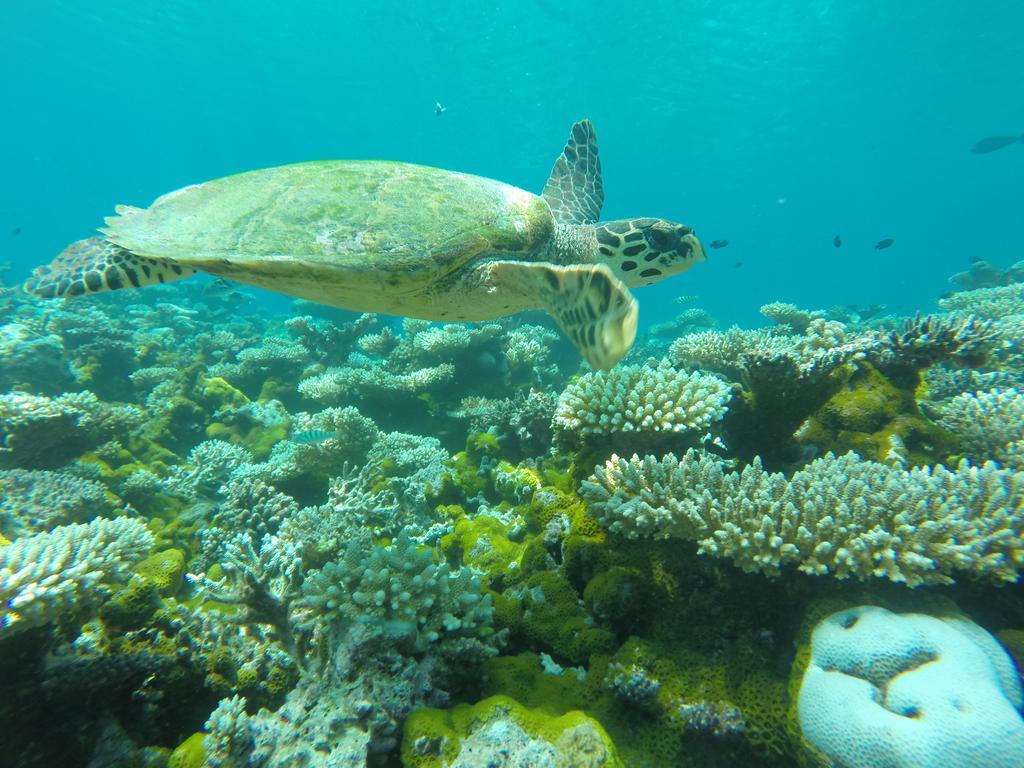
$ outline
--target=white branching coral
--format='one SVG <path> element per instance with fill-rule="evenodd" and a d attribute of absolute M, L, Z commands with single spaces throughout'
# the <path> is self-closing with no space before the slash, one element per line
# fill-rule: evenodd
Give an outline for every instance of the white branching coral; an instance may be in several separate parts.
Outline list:
<path fill-rule="evenodd" d="M 1008 388 L 960 394 L 941 409 L 940 424 L 960 437 L 966 455 L 973 460 L 993 459 L 1012 469 L 1024 470 L 1024 392 L 1016 388 Z"/>
<path fill-rule="evenodd" d="M 51 531 L 20 538 L 0 549 L 0 637 L 55 621 L 65 610 L 89 606 L 105 593 L 105 584 L 126 577 L 129 566 L 147 553 L 154 539 L 141 522 L 130 518 L 105 519 L 97 518 L 86 524 L 59 526 Z"/>
<path fill-rule="evenodd" d="M 637 366 L 619 366 L 609 371 L 587 373 L 569 385 L 560 397 L 553 422 L 556 431 L 583 434 L 609 434 L 625 432 L 680 432 L 690 430 L 704 430 L 725 415 L 732 388 L 720 379 L 710 375 L 677 371 L 665 360 Z"/>
<path fill-rule="evenodd" d="M 774 574 L 789 563 L 806 573 L 856 579 L 885 578 L 912 586 L 952 582 L 955 571 L 1006 581 L 1013 581 L 1024 564 L 1024 473 L 1006 471 L 989 462 L 977 468 L 963 461 L 955 471 L 940 467 L 908 470 L 865 460 L 853 453 L 837 458 L 829 454 L 788 477 L 783 474 L 766 472 L 757 461 L 738 472 L 728 470 L 720 460 L 692 449 L 680 460 L 673 456 L 624 459 L 613 457 L 583 484 L 581 492 L 595 517 L 610 530 L 632 538 L 681 538 L 698 542 L 700 553 L 730 558 L 745 570 Z"/>

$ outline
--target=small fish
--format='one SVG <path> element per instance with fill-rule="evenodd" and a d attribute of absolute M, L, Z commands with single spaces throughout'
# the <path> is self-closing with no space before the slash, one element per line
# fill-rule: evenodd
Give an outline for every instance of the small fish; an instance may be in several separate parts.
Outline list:
<path fill-rule="evenodd" d="M 733 268 L 739 268 L 743 266 L 743 262 L 742 261 L 738 261 L 733 264 Z"/>
<path fill-rule="evenodd" d="M 840 235 L 836 234 L 833 239 L 833 244 L 835 248 L 840 248 L 842 245 L 842 240 Z"/>
<path fill-rule="evenodd" d="M 441 116 L 447 109 L 439 102 L 435 102 L 435 112 L 436 116 Z"/>
<path fill-rule="evenodd" d="M 894 244 L 894 239 L 890 238 L 885 238 L 876 243 L 874 247 L 878 250 L 882 250 L 887 248 Z"/>
<path fill-rule="evenodd" d="M 223 278 L 216 277 L 203 288 L 203 293 L 209 295 L 230 292 L 236 290 L 237 285 Z"/>
<path fill-rule="evenodd" d="M 971 152 L 977 154 L 984 154 L 993 152 L 1018 142 L 1024 142 L 1024 135 L 1018 136 L 1010 136 L 1001 135 L 987 137 L 975 143 L 971 148 Z"/>
<path fill-rule="evenodd" d="M 315 444 L 339 437 L 340 432 L 315 429 L 311 429 L 292 435 L 291 441 L 298 444 Z"/>
<path fill-rule="evenodd" d="M 22 232 L 22 228 L 20 227 L 15 227 L 12 231 L 12 235 L 17 236 L 21 234 Z"/>
<path fill-rule="evenodd" d="M 970 256 L 966 258 L 969 264 L 976 264 L 984 262 L 980 257 L 976 256 Z"/>
<path fill-rule="evenodd" d="M 714 240 L 709 243 L 710 247 L 714 249 L 724 248 L 729 245 L 729 241 L 722 239 L 720 240 Z"/>

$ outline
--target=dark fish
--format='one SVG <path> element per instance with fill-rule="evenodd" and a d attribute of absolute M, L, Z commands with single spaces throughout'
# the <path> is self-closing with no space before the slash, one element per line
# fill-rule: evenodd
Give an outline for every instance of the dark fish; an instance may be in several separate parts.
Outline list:
<path fill-rule="evenodd" d="M 885 249 L 889 247 L 894 244 L 894 239 L 890 238 L 886 238 L 881 240 L 875 245 L 875 249 L 880 250 Z"/>
<path fill-rule="evenodd" d="M 967 261 L 971 264 L 977 264 L 983 261 L 980 257 L 976 256 L 968 256 Z"/>
<path fill-rule="evenodd" d="M 12 231 L 12 235 L 16 236 L 21 234 L 22 232 L 22 228 L 20 227 L 15 227 Z"/>
<path fill-rule="evenodd" d="M 836 234 L 833 239 L 833 244 L 835 248 L 840 248 L 842 245 L 842 240 L 840 235 Z"/>
<path fill-rule="evenodd" d="M 230 292 L 236 290 L 237 284 L 222 278 L 215 278 L 203 288 L 203 293 L 210 295 Z"/>
<path fill-rule="evenodd" d="M 996 151 L 1019 141 L 1024 141 L 1024 135 L 1020 136 L 1009 136 L 1001 135 L 997 136 L 986 137 L 974 144 L 971 148 L 971 152 L 978 154 L 984 154 Z"/>
<path fill-rule="evenodd" d="M 729 245 L 729 241 L 724 239 L 720 240 L 714 240 L 709 243 L 710 247 L 714 249 L 724 248 Z"/>
<path fill-rule="evenodd" d="M 339 433 L 335 432 L 316 429 L 312 429 L 292 435 L 291 441 L 298 444 L 312 444 L 321 443 L 334 438 L 338 437 Z"/>
<path fill-rule="evenodd" d="M 738 261 L 733 264 L 733 268 L 739 268 L 743 266 L 743 262 L 742 261 Z"/>

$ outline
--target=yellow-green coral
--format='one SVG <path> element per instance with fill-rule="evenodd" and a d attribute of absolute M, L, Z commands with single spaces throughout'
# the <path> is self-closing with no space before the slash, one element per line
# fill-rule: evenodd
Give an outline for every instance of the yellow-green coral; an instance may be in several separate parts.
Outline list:
<path fill-rule="evenodd" d="M 561 768 L 582 768 L 586 767 L 619 768 L 623 765 L 609 736 L 600 723 L 577 709 L 557 716 L 543 709 L 530 709 L 505 696 L 493 696 L 474 705 L 460 705 L 450 710 L 422 709 L 413 712 L 405 723 L 401 750 L 402 762 L 406 768 L 441 768 L 458 757 L 463 741 L 478 729 L 495 720 L 511 720 L 531 737 L 541 740 L 552 746 L 557 754 L 557 765 Z"/>
<path fill-rule="evenodd" d="M 204 733 L 198 732 L 191 735 L 172 752 L 167 764 L 167 768 L 203 768 L 206 764 L 206 758 L 204 746 Z"/>
<path fill-rule="evenodd" d="M 179 589 L 182 583 L 185 566 L 185 554 L 179 549 L 172 548 L 156 552 L 140 562 L 135 567 L 135 572 L 140 576 L 152 581 L 159 593 L 163 596 L 171 596 Z"/>
<path fill-rule="evenodd" d="M 441 538 L 442 548 L 448 556 L 458 562 L 470 565 L 482 574 L 485 585 L 493 585 L 499 590 L 519 581 L 522 573 L 520 565 L 527 544 L 510 540 L 506 526 L 497 518 L 482 515 L 474 517 L 465 517 L 457 522 L 452 533 Z"/>

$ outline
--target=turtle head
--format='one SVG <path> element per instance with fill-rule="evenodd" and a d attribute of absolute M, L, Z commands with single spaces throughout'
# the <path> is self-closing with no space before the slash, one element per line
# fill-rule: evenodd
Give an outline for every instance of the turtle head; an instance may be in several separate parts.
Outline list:
<path fill-rule="evenodd" d="M 706 260 L 704 249 L 690 227 L 662 219 L 650 218 L 638 218 L 602 222 L 594 225 L 598 261 L 607 264 L 618 278 L 631 288 L 648 285 L 684 271 Z"/>

